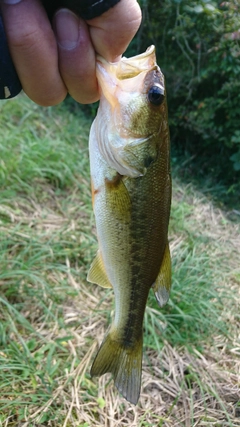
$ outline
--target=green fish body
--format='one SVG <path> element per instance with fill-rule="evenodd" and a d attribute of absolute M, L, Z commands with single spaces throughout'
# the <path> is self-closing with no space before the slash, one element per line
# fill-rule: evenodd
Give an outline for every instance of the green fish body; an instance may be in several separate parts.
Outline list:
<path fill-rule="evenodd" d="M 97 59 L 97 76 L 101 92 L 100 104 L 97 116 L 91 128 L 89 145 L 93 206 L 95 215 L 99 250 L 90 268 L 88 275 L 88 281 L 104 287 L 113 287 L 115 298 L 115 317 L 94 360 L 91 370 L 91 375 L 102 375 L 107 372 L 112 372 L 116 387 L 128 401 L 136 404 L 139 398 L 141 381 L 143 327 L 143 319 L 149 291 L 152 286 L 159 304 L 163 306 L 168 301 L 171 284 L 171 262 L 167 235 L 171 200 L 170 146 L 164 77 L 156 62 L 154 45 L 144 53 L 129 59 L 123 58 L 117 63 L 108 63 L 102 58 Z"/>

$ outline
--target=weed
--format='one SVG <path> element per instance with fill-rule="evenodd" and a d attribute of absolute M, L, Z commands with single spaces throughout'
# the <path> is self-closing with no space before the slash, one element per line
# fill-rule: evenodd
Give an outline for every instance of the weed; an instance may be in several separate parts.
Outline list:
<path fill-rule="evenodd" d="M 231 222 L 227 213 L 217 208 L 191 185 L 185 185 L 175 177 L 170 229 L 170 243 L 173 261 L 173 286 L 170 301 L 161 311 L 156 303 L 154 293 L 150 293 L 144 324 L 144 347 L 142 393 L 137 407 L 127 403 L 116 391 L 108 375 L 93 381 L 89 375 L 89 366 L 106 329 L 114 309 L 113 292 L 87 283 L 86 274 L 97 248 L 91 201 L 87 138 L 90 124 L 79 108 L 70 111 L 64 104 L 54 108 L 40 108 L 23 96 L 1 103 L 0 215 L 0 425 L 28 427 L 44 426 L 63 427 L 112 426 L 169 426 L 218 425 L 235 426 L 239 422 L 237 406 L 240 399 L 239 392 L 239 302 L 240 254 L 239 222 Z"/>

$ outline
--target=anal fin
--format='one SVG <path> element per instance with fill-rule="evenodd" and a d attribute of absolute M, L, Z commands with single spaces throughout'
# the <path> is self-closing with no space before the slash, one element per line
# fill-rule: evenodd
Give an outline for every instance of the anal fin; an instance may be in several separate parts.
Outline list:
<path fill-rule="evenodd" d="M 169 243 L 167 242 L 162 262 L 159 273 L 156 280 L 152 286 L 155 294 L 155 296 L 160 307 L 163 307 L 167 302 L 169 298 L 171 286 L 171 259 L 169 247 Z"/>
<path fill-rule="evenodd" d="M 108 279 L 103 262 L 100 251 L 98 250 L 97 254 L 93 261 L 91 265 L 87 276 L 87 280 L 92 283 L 98 284 L 100 286 L 104 288 L 111 288 L 112 286 Z"/>

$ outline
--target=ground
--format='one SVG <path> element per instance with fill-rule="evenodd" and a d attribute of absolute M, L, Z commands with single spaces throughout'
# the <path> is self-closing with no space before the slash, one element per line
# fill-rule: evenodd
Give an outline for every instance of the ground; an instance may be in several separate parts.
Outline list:
<path fill-rule="evenodd" d="M 151 292 L 146 310 L 144 324 L 144 350 L 141 397 L 137 406 L 129 404 L 116 391 L 109 375 L 91 380 L 89 373 L 92 360 L 110 322 L 114 309 L 113 292 L 86 282 L 86 273 L 97 249 L 97 245 L 91 199 L 87 140 L 90 123 L 80 109 L 69 104 L 47 109 L 34 105 L 22 95 L 16 99 L 0 104 L 1 123 L 0 198 L 0 426 L 11 427 L 51 426 L 55 427 L 176 426 L 240 426 L 240 338 L 239 334 L 240 316 L 240 213 L 238 209 L 218 208 L 208 196 L 190 184 L 183 183 L 173 171 L 173 199 L 169 235 L 173 267 L 173 281 L 170 301 L 164 309 L 159 309 Z"/>

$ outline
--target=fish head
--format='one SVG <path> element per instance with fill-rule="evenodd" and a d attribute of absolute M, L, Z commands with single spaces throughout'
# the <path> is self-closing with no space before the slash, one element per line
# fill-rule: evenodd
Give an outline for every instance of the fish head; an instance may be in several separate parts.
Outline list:
<path fill-rule="evenodd" d="M 120 174 L 135 177 L 144 175 L 148 167 L 157 157 L 161 143 L 159 136 L 163 127 L 167 126 L 167 110 L 164 77 L 156 62 L 155 47 L 151 46 L 146 52 L 131 58 L 122 58 L 118 63 L 109 63 L 99 56 L 97 60 L 97 76 L 101 94 L 99 111 L 105 124 L 102 128 L 102 137 L 100 143 L 100 150 L 110 166 L 114 167 Z"/>

